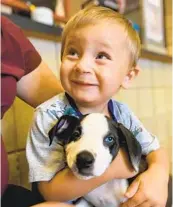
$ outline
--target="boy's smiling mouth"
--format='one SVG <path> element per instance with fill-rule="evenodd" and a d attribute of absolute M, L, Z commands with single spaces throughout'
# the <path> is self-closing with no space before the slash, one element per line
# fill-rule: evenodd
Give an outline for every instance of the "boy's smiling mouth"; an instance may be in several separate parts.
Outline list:
<path fill-rule="evenodd" d="M 90 83 L 85 81 L 73 80 L 72 79 L 72 83 L 76 85 L 83 86 L 98 86 L 98 84 L 94 83 Z"/>

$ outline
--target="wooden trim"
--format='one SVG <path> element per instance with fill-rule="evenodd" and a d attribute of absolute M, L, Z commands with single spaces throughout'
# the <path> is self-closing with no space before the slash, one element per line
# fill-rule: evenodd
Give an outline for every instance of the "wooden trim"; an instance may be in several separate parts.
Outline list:
<path fill-rule="evenodd" d="M 13 153 L 18 153 L 22 152 L 26 150 L 25 148 L 20 148 L 22 149 L 18 149 L 7 152 L 8 155 L 15 154 Z"/>
<path fill-rule="evenodd" d="M 159 54 L 154 52 L 149 51 L 144 49 L 142 49 L 141 54 L 141 58 L 143 58 L 151 60 L 163 62 L 168 63 L 172 63 L 172 57 L 168 55 Z"/>
<path fill-rule="evenodd" d="M 26 30 L 23 30 L 24 34 L 28 37 L 32 37 L 40 39 L 53 41 L 56 42 L 61 42 L 61 36 L 50 35 L 50 34 L 38 32 Z"/>

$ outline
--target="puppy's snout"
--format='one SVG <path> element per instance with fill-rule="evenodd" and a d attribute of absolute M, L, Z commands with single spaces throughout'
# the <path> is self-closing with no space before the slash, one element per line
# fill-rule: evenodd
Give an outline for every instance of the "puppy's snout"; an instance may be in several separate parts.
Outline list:
<path fill-rule="evenodd" d="M 77 156 L 76 161 L 76 165 L 78 169 L 82 169 L 91 167 L 94 162 L 95 158 L 94 160 L 94 156 L 89 152 L 87 151 L 84 151 L 80 152 Z"/>

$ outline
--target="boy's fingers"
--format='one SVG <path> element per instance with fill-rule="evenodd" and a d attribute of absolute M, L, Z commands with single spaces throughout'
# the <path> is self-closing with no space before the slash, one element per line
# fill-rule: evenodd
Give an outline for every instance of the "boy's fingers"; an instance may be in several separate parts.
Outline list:
<path fill-rule="evenodd" d="M 143 202 L 142 205 L 141 203 L 139 207 L 151 207 L 151 203 L 147 201 Z M 152 207 L 154 207 L 153 205 Z"/>
<path fill-rule="evenodd" d="M 136 193 L 138 191 L 140 182 L 135 180 L 133 183 L 132 181 L 132 183 L 128 188 L 126 193 L 125 194 L 126 197 L 129 198 L 133 197 Z"/>
<path fill-rule="evenodd" d="M 124 207 L 136 207 L 140 205 L 145 202 L 147 202 L 147 200 L 144 194 L 139 191 L 133 196 L 133 197 L 127 200 L 127 202 L 126 202 L 121 206 Z"/>

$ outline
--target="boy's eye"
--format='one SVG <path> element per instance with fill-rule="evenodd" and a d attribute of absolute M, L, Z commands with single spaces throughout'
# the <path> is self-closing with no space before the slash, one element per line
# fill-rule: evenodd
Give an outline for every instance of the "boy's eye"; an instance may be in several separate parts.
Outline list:
<path fill-rule="evenodd" d="M 67 53 L 68 55 L 77 57 L 78 56 L 78 52 L 74 49 L 73 48 L 69 49 Z"/>
<path fill-rule="evenodd" d="M 98 54 L 96 58 L 97 59 L 110 59 L 110 56 L 107 54 L 102 52 Z"/>

